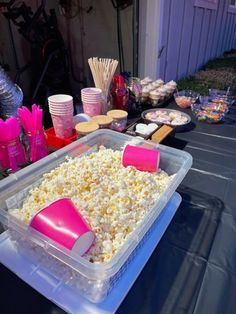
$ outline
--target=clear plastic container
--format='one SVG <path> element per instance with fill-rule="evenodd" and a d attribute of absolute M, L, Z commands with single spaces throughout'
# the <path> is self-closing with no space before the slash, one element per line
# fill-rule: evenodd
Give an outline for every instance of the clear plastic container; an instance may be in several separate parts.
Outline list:
<path fill-rule="evenodd" d="M 42 179 L 43 174 L 53 169 L 65 160 L 66 156 L 78 156 L 96 151 L 100 145 L 117 150 L 122 150 L 127 143 L 135 144 L 133 137 L 110 130 L 98 130 L 78 140 L 46 157 L 35 163 L 0 181 L 0 220 L 10 231 L 12 239 L 20 252 L 41 265 L 47 271 L 56 277 L 61 279 L 61 282 L 78 290 L 79 293 L 91 301 L 96 303 L 102 301 L 108 294 L 122 275 L 130 261 L 135 258 L 138 249 L 142 249 L 143 242 L 153 224 L 158 217 L 178 186 L 185 176 L 192 164 L 192 156 L 186 152 L 175 149 L 143 140 L 137 142 L 138 146 L 149 148 L 156 148 L 160 150 L 161 154 L 160 168 L 166 171 L 169 175 L 176 174 L 174 178 L 164 193 L 162 194 L 153 207 L 143 219 L 142 223 L 136 228 L 132 234 L 117 253 L 113 257 L 110 261 L 102 264 L 93 264 L 79 256 L 69 254 L 69 251 L 44 236 L 9 214 L 7 203 L 10 199 L 17 205 L 22 202 L 25 197 L 28 190 L 33 186 L 37 185 Z"/>

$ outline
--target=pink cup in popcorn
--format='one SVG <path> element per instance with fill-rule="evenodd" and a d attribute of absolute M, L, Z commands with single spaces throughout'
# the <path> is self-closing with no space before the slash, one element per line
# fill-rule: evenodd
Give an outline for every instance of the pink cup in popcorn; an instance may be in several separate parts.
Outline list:
<path fill-rule="evenodd" d="M 131 166 L 135 167 L 138 170 L 142 171 L 155 172 L 157 171 L 159 167 L 160 157 L 160 151 L 152 149 L 134 146 L 130 145 L 126 145 L 126 146 L 123 152 L 122 159 L 122 163 L 124 167 Z"/>
<path fill-rule="evenodd" d="M 53 202 L 44 208 L 35 215 L 32 219 L 29 226 L 35 229 L 42 234 L 46 236 L 52 240 L 58 243 L 72 252 L 80 255 L 81 256 L 87 252 L 93 243 L 95 239 L 95 235 L 85 220 L 81 215 L 78 210 L 73 203 L 69 198 L 63 198 Z"/>

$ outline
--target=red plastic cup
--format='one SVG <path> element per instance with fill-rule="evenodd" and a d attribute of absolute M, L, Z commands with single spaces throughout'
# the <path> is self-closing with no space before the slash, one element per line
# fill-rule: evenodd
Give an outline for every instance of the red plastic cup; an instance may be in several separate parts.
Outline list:
<path fill-rule="evenodd" d="M 123 152 L 122 159 L 122 163 L 124 167 L 131 166 L 133 166 L 140 171 L 157 172 L 158 168 L 159 168 L 160 156 L 160 151 L 157 150 L 140 147 L 130 145 L 126 145 L 126 146 Z"/>
<path fill-rule="evenodd" d="M 89 226 L 84 219 L 80 214 L 75 206 L 72 201 L 68 198 L 64 198 L 57 200 L 41 210 L 33 217 L 31 221 L 30 226 L 49 238 L 63 246 L 69 250 L 78 254 L 81 256 L 89 250 L 95 239 L 95 235 Z"/>

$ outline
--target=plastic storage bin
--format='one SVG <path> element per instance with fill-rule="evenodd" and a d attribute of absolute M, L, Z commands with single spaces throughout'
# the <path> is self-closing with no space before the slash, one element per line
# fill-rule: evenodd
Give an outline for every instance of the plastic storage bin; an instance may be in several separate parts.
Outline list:
<path fill-rule="evenodd" d="M 149 230 L 158 217 L 176 189 L 183 179 L 191 166 L 192 162 L 192 157 L 188 153 L 158 144 L 141 140 L 136 144 L 142 147 L 157 148 L 161 151 L 160 167 L 169 174 L 176 174 L 174 178 L 165 192 L 161 196 L 150 211 L 117 253 L 110 261 L 102 264 L 93 264 L 81 257 L 77 256 L 71 256 L 67 250 L 40 234 L 36 231 L 28 228 L 28 226 L 8 213 L 7 204 L 7 200 L 15 196 L 16 204 L 23 199 L 18 199 L 18 195 L 24 195 L 21 191 L 30 187 L 41 180 L 43 174 L 53 169 L 65 160 L 66 156 L 79 156 L 83 154 L 88 154 L 98 149 L 100 145 L 117 150 L 121 150 L 127 142 L 134 144 L 134 138 L 130 136 L 119 133 L 109 130 L 99 130 L 89 135 L 84 137 L 57 151 L 35 163 L 0 181 L 0 221 L 10 230 L 12 238 L 21 254 L 27 254 L 27 258 L 31 258 L 45 268 L 45 270 L 61 279 L 62 283 L 72 287 L 89 300 L 93 302 L 99 302 L 103 300 L 121 277 L 131 259 L 135 258 L 135 254 L 137 250 L 142 248 L 142 243 L 148 235 Z"/>

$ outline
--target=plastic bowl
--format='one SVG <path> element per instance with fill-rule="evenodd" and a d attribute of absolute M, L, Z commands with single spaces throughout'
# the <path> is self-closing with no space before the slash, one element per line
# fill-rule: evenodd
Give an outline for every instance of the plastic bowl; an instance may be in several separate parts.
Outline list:
<path fill-rule="evenodd" d="M 218 96 L 228 98 L 236 98 L 236 96 L 233 91 L 222 90 L 216 89 L 209 89 L 208 92 L 210 97 Z"/>
<path fill-rule="evenodd" d="M 200 96 L 199 99 L 199 103 L 201 107 L 202 110 L 204 110 L 222 113 L 227 113 L 229 110 L 230 106 L 231 106 L 229 101 L 226 100 L 226 98 L 224 98 L 216 96 Z"/>
<path fill-rule="evenodd" d="M 226 90 L 210 89 L 209 90 L 209 97 L 212 101 L 217 102 L 222 102 L 222 101 L 227 103 L 229 107 L 234 103 L 236 102 L 236 95 L 231 91 L 227 92 Z"/>
<path fill-rule="evenodd" d="M 228 112 L 228 108 L 229 108 L 227 104 L 225 103 L 218 102 L 220 103 L 218 103 L 210 102 L 207 104 L 201 105 L 201 109 L 210 112 L 224 113 L 224 114 Z"/>
<path fill-rule="evenodd" d="M 187 108 L 194 104 L 199 96 L 199 94 L 190 90 L 184 90 L 174 94 L 175 101 L 178 106 L 182 108 Z"/>
<path fill-rule="evenodd" d="M 209 109 L 211 108 L 207 108 L 200 104 L 193 104 L 192 106 L 191 104 L 192 111 L 198 121 L 203 121 L 211 124 L 214 123 L 218 123 L 223 121 L 226 113 L 212 110 Z"/>

